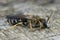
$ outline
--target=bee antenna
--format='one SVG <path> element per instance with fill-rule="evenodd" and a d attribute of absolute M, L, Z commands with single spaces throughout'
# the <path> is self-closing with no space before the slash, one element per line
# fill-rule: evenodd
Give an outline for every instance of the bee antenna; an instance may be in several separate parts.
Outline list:
<path fill-rule="evenodd" d="M 51 12 L 50 16 L 46 16 L 48 17 L 47 22 L 49 21 L 52 15 L 52 14 Z"/>

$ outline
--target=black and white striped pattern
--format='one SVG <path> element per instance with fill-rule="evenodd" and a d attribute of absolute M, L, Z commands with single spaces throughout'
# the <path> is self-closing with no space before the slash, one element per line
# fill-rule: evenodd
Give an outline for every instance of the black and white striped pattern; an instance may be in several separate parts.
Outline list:
<path fill-rule="evenodd" d="M 23 24 L 23 25 L 27 26 L 28 25 L 27 18 L 25 18 L 22 16 L 23 17 L 13 16 L 6 16 L 7 20 L 8 23 L 12 25 L 14 25 L 18 23 L 18 22 L 22 22 Z"/>

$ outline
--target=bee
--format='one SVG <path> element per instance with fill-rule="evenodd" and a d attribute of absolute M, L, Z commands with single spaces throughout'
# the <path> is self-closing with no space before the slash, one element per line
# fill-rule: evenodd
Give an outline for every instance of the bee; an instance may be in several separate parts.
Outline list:
<path fill-rule="evenodd" d="M 40 29 L 44 28 L 48 28 L 47 23 L 47 22 L 49 19 L 49 17 L 47 21 L 45 19 L 41 18 L 38 16 L 31 15 L 33 16 L 30 15 L 18 14 L 15 15 L 7 15 L 6 18 L 8 23 L 12 25 L 16 26 L 21 23 L 21 25 L 24 25 L 24 27 L 27 27 L 31 29 L 32 31 L 34 27 L 35 28 L 40 28 Z"/>

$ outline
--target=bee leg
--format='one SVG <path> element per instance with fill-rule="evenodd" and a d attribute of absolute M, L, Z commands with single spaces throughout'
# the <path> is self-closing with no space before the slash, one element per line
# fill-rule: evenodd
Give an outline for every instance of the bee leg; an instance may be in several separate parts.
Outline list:
<path fill-rule="evenodd" d="M 16 29 L 18 26 L 16 25 L 21 24 L 23 23 L 20 22 L 12 26 L 7 28 L 6 30 Z"/>
<path fill-rule="evenodd" d="M 40 30 L 41 30 L 43 26 L 41 22 L 39 21 L 40 26 Z"/>
<path fill-rule="evenodd" d="M 29 26 L 32 32 L 33 30 L 34 32 L 31 21 L 29 21 Z"/>
<path fill-rule="evenodd" d="M 20 22 L 16 24 L 12 27 L 15 29 L 19 26 L 17 25 L 23 25 L 22 22 Z"/>

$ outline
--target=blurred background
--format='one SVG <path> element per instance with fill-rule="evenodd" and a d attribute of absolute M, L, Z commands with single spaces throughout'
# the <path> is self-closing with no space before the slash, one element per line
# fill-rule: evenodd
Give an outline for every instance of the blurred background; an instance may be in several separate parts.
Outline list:
<path fill-rule="evenodd" d="M 35 6 L 35 7 L 38 6 L 39 7 L 40 6 L 41 7 L 42 6 L 42 7 L 49 7 L 52 6 L 52 7 L 54 6 L 55 8 L 56 6 L 59 7 L 60 0 L 0 0 L 0 16 L 3 16 L 7 14 L 13 14 L 12 12 L 14 11 L 15 12 L 19 10 L 19 11 L 24 11 L 26 8 L 28 8 L 27 10 L 29 10 L 29 8 L 28 7 L 30 7 L 31 6 L 32 7 L 32 6 Z M 21 9 L 20 8 L 21 8 Z M 19 9 L 20 9 L 20 10 Z"/>

